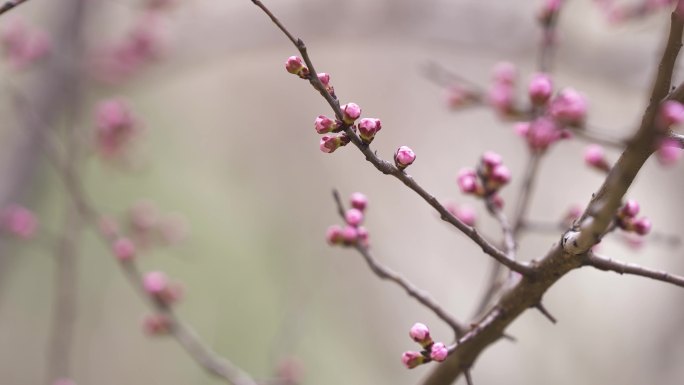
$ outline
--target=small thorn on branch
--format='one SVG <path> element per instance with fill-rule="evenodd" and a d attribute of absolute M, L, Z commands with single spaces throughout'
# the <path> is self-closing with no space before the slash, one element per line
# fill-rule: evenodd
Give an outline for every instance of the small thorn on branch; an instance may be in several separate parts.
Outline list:
<path fill-rule="evenodd" d="M 503 335 L 502 333 L 502 338 L 503 338 L 511 342 L 517 342 L 517 338 L 511 335 L 504 333 Z"/>
<path fill-rule="evenodd" d="M 466 381 L 467 385 L 472 385 L 474 384 L 472 378 L 469 367 L 468 369 L 464 369 L 464 374 Z"/>
<path fill-rule="evenodd" d="M 535 308 L 539 310 L 551 323 L 555 324 L 557 323 L 557 319 L 552 315 L 549 312 L 544 306 L 541 302 L 535 305 Z"/>

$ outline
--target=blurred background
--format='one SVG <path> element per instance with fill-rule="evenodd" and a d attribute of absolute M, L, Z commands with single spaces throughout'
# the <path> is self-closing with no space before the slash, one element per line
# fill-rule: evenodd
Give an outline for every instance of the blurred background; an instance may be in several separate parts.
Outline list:
<path fill-rule="evenodd" d="M 4 55 L 1 84 L 0 205 L 22 204 L 35 212 L 40 226 L 30 241 L 4 235 L 0 242 L 0 382 L 7 385 L 50 384 L 55 359 L 65 361 L 77 384 L 220 384 L 193 362 L 172 338 L 145 336 L 140 322 L 149 309 L 127 282 L 92 228 L 73 222 L 71 200 L 41 142 L 47 137 L 78 160 L 76 170 L 97 209 L 124 224 L 136 208 L 145 207 L 156 218 L 174 218 L 181 241 L 143 249 L 139 261 L 142 271 L 162 270 L 186 287 L 178 311 L 215 350 L 258 378 L 271 377 L 282 360 L 295 359 L 303 369 L 302 384 L 415 384 L 431 370 L 431 364 L 407 371 L 400 362 L 401 352 L 416 348 L 406 334 L 414 322 L 427 323 L 436 339 L 450 341 L 449 329 L 395 286 L 374 277 L 356 251 L 326 245 L 325 228 L 340 222 L 330 193 L 334 187 L 345 197 L 359 190 L 370 198 L 366 222 L 375 256 L 429 292 L 456 316 L 467 322 L 483 292 L 490 261 L 473 243 L 438 219 L 436 213 L 396 179 L 379 174 L 352 145 L 327 155 L 320 151 L 312 120 L 330 111 L 321 96 L 282 68 L 286 58 L 297 53 L 288 41 L 250 1 L 180 1 L 150 18 L 142 0 L 32 0 L 0 18 L 0 28 L 9 28 L 20 18 L 30 30 L 44 30 L 52 41 L 50 55 L 25 63 Z M 433 61 L 486 88 L 489 84 L 493 65 L 505 59 L 518 65 L 520 98 L 535 67 L 541 32 L 535 18 L 542 1 L 525 2 L 460 0 L 387 1 L 275 0 L 266 3 L 295 34 L 305 40 L 318 70 L 328 72 L 341 102 L 358 102 L 367 117 L 382 118 L 383 129 L 372 145 L 387 160 L 399 145 L 410 145 L 418 156 L 409 173 L 441 201 L 471 204 L 479 212 L 478 227 L 493 238 L 501 232 L 479 202 L 460 193 L 455 180 L 459 168 L 473 166 L 486 149 L 499 152 L 513 173 L 513 182 L 502 191 L 511 216 L 527 157 L 526 144 L 488 108 L 476 107 L 453 112 L 445 102 L 443 89 L 426 78 L 424 65 Z M 471 372 L 477 384 L 682 384 L 684 291 L 665 283 L 585 269 L 568 274 L 545 295 L 545 305 L 560 322 L 553 326 L 539 312 L 525 312 L 508 330 L 519 342 L 499 341 L 484 352 Z M 572 86 L 588 97 L 590 123 L 617 136 L 627 136 L 638 124 L 669 22 L 667 10 L 625 23 L 610 23 L 590 0 L 566 2 L 558 28 L 558 50 L 552 66 L 556 88 Z M 600 185 L 603 175 L 586 167 L 581 159 L 586 142 L 572 140 L 555 145 L 544 158 L 529 215 L 532 220 L 559 221 L 572 204 L 586 204 Z M 666 169 L 651 158 L 629 192 L 660 233 L 679 235 L 684 222 L 678 201 L 684 184 L 684 162 Z M 118 97 L 129 105 L 140 129 L 124 157 L 104 158 L 93 145 L 98 102 Z M 617 233 L 601 243 L 601 254 L 676 273 L 684 274 L 684 248 L 648 241 L 635 250 Z M 154 26 L 160 44 L 130 63 L 113 54 L 137 29 Z M 62 307 L 56 287 L 61 276 L 72 287 L 73 336 L 54 331 L 55 309 Z M 521 239 L 520 256 L 527 260 L 540 257 L 561 235 L 525 233 Z M 65 258 L 58 239 L 66 234 L 74 239 L 75 251 Z M 58 338 L 66 338 L 67 350 L 53 349 Z M 616 160 L 620 153 L 609 149 L 608 160 Z"/>

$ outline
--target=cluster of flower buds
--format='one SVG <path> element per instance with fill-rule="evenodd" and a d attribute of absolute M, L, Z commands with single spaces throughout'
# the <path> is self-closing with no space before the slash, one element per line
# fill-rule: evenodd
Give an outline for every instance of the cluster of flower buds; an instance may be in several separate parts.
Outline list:
<path fill-rule="evenodd" d="M 38 226 L 37 220 L 33 212 L 25 207 L 15 204 L 11 204 L 3 209 L 0 215 L 0 228 L 3 232 L 22 239 L 29 239 L 34 235 Z"/>
<path fill-rule="evenodd" d="M 138 133 L 139 127 L 133 115 L 129 106 L 122 99 L 109 99 L 100 102 L 96 107 L 96 147 L 98 152 L 103 158 L 110 159 L 122 156 L 126 151 L 135 135 Z"/>
<path fill-rule="evenodd" d="M 636 218 L 637 215 L 640 209 L 639 204 L 633 200 L 628 200 L 620 209 L 617 214 L 615 221 L 617 226 L 622 229 L 629 232 L 633 232 L 640 235 L 645 235 L 650 232 L 652 226 L 650 220 L 645 217 Z"/>
<path fill-rule="evenodd" d="M 336 119 L 332 119 L 324 115 L 318 116 L 314 122 L 314 126 L 317 133 L 324 134 L 321 138 L 320 143 L 320 150 L 327 153 L 332 153 L 338 148 L 347 145 L 351 140 L 343 131 L 345 127 L 350 127 L 355 133 L 358 129 L 359 136 L 362 142 L 368 144 L 374 139 L 376 133 L 382 129 L 381 120 L 373 118 L 364 118 L 355 123 L 361 116 L 361 109 L 356 103 L 349 103 L 341 106 L 343 117 L 342 121 Z"/>
<path fill-rule="evenodd" d="M 465 205 L 448 204 L 444 206 L 451 214 L 462 222 L 469 226 L 474 227 L 476 223 L 477 215 L 475 210 L 469 206 Z"/>
<path fill-rule="evenodd" d="M 511 63 L 503 62 L 496 65 L 493 72 L 493 84 L 488 93 L 488 102 L 501 117 L 510 117 L 516 115 L 515 100 L 515 83 L 517 76 L 517 68 Z"/>
<path fill-rule="evenodd" d="M 529 85 L 528 94 L 530 101 L 535 108 L 535 117 L 532 121 L 522 122 L 515 125 L 515 132 L 526 140 L 529 148 L 532 152 L 539 153 L 544 152 L 550 145 L 559 140 L 568 138 L 572 136 L 568 128 L 582 128 L 586 119 L 587 105 L 585 98 L 573 89 L 567 88 L 559 92 L 556 96 L 552 98 L 552 81 L 548 75 L 539 73 L 534 75 Z"/>
<path fill-rule="evenodd" d="M 591 167 L 604 172 L 608 172 L 610 170 L 610 166 L 608 162 L 605 157 L 605 152 L 602 146 L 595 144 L 591 144 L 585 149 L 584 156 L 584 160 L 587 165 Z"/>
<path fill-rule="evenodd" d="M 367 248 L 369 242 L 367 229 L 360 225 L 363 223 L 365 210 L 367 206 L 367 197 L 363 194 L 358 192 L 351 195 L 350 203 L 352 207 L 346 211 L 345 216 L 346 225 L 343 227 L 336 225 L 330 226 L 327 231 L 326 236 L 327 242 L 331 245 L 336 245 L 351 246 L 359 243 Z"/>
<path fill-rule="evenodd" d="M 149 0 L 144 3 L 144 7 L 132 26 L 122 38 L 108 45 L 96 52 L 93 62 L 94 66 L 93 71 L 96 78 L 104 83 L 117 84 L 130 78 L 146 66 L 161 57 L 165 49 L 167 38 L 164 33 L 167 29 L 165 25 L 166 13 L 176 1 L 172 0 Z"/>
<path fill-rule="evenodd" d="M 8 60 L 11 67 L 15 69 L 23 69 L 44 58 L 51 52 L 51 42 L 48 36 L 44 31 L 38 30 L 34 30 L 25 25 L 23 21 L 19 19 L 13 19 L 8 21 L 0 32 L 0 44 Z"/>
<path fill-rule="evenodd" d="M 407 351 L 402 354 L 402 361 L 405 366 L 410 369 L 414 368 L 422 364 L 432 361 L 442 362 L 448 357 L 448 349 L 443 342 L 434 342 L 431 337 L 428 327 L 421 323 L 416 323 L 411 328 L 408 335 L 423 348 L 420 352 L 414 351 Z"/>
<path fill-rule="evenodd" d="M 480 164 L 476 170 L 465 168 L 460 171 L 457 180 L 459 187 L 463 193 L 470 194 L 480 197 L 491 199 L 496 206 L 501 207 L 503 202 L 497 192 L 510 181 L 511 175 L 510 170 L 502 163 L 502 158 L 499 154 L 492 152 L 486 152 L 481 158 Z"/>

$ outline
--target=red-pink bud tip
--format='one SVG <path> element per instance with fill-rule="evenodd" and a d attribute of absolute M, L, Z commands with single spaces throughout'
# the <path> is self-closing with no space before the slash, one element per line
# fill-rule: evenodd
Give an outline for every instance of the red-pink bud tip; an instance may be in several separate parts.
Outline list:
<path fill-rule="evenodd" d="M 681 143 L 676 140 L 672 139 L 664 139 L 661 143 L 656 153 L 657 158 L 660 163 L 664 166 L 671 166 L 677 163 L 683 154 Z"/>
<path fill-rule="evenodd" d="M 338 225 L 331 225 L 327 230 L 326 235 L 326 239 L 329 245 L 337 245 L 342 243 L 343 241 L 342 228 Z"/>
<path fill-rule="evenodd" d="M 285 67 L 289 73 L 297 75 L 301 78 L 306 78 L 310 72 L 304 63 L 303 58 L 296 56 L 291 56 L 286 60 Z"/>
<path fill-rule="evenodd" d="M 319 115 L 316 119 L 314 124 L 316 132 L 320 134 L 325 134 L 337 129 L 338 125 L 336 121 L 327 117 L 323 115 Z"/>
<path fill-rule="evenodd" d="M 150 336 L 157 336 L 166 334 L 170 331 L 171 323 L 170 319 L 166 316 L 161 314 L 149 314 L 144 317 L 142 325 L 144 333 Z"/>
<path fill-rule="evenodd" d="M 473 169 L 465 168 L 460 170 L 458 175 L 457 182 L 459 187 L 463 193 L 469 194 L 478 192 L 479 186 L 476 173 Z"/>
<path fill-rule="evenodd" d="M 610 168 L 605 158 L 605 152 L 602 146 L 595 144 L 591 144 L 585 149 L 584 156 L 584 160 L 586 164 L 594 168 L 604 171 L 609 171 Z"/>
<path fill-rule="evenodd" d="M 491 151 L 486 151 L 482 156 L 482 162 L 485 167 L 490 170 L 497 166 L 501 165 L 502 163 L 502 157 L 498 153 Z"/>
<path fill-rule="evenodd" d="M 511 85 L 514 83 L 517 76 L 517 70 L 514 64 L 507 62 L 500 62 L 494 67 L 493 74 L 493 78 L 495 83 Z"/>
<path fill-rule="evenodd" d="M 34 234 L 38 226 L 38 222 L 33 212 L 22 206 L 15 204 L 11 204 L 3 210 L 0 216 L 0 226 L 5 232 L 22 239 L 30 239 Z"/>
<path fill-rule="evenodd" d="M 628 218 L 632 218 L 636 216 L 639 212 L 640 211 L 640 207 L 637 201 L 633 200 L 627 200 L 623 207 L 621 208 L 620 212 L 621 216 Z"/>

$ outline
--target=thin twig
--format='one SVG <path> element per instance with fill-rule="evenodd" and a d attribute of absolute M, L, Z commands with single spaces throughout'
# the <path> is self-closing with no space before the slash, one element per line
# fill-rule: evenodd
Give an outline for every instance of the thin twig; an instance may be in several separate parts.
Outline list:
<path fill-rule="evenodd" d="M 627 144 L 626 140 L 615 137 L 605 133 L 604 131 L 594 127 L 589 127 L 577 128 L 571 127 L 572 132 L 576 138 L 589 142 L 603 145 L 604 146 L 614 148 L 619 150 L 623 150 Z"/>
<path fill-rule="evenodd" d="M 28 0 L 9 0 L 4 3 L 4 4 L 0 5 L 0 15 L 1 15 L 9 11 Z"/>
<path fill-rule="evenodd" d="M 360 139 L 348 124 L 341 124 L 342 130 L 356 147 L 362 152 L 368 162 L 372 164 L 381 172 L 386 175 L 392 175 L 420 196 L 440 214 L 441 219 L 453 225 L 481 247 L 483 251 L 510 269 L 525 275 L 533 274 L 533 269 L 526 264 L 511 260 L 500 250 L 480 235 L 476 229 L 467 225 L 450 213 L 433 195 L 428 192 L 409 175 L 395 166 L 391 163 L 380 158 L 373 152 L 367 144 L 362 143 Z M 338 120 L 343 121 L 343 114 L 340 108 L 339 101 L 328 92 L 319 79 L 307 51 L 305 43 L 300 39 L 295 38 L 261 1 L 257 0 L 251 1 L 265 12 L 273 22 L 288 38 L 296 47 L 308 67 L 310 74 L 308 79 L 312 86 L 325 98 Z"/>
<path fill-rule="evenodd" d="M 588 253 L 585 260 L 585 265 L 594 267 L 604 271 L 612 271 L 622 275 L 623 274 L 635 275 L 650 278 L 656 280 L 673 284 L 680 287 L 684 287 L 684 277 L 671 274 L 667 272 L 648 269 L 635 264 L 627 263 L 600 256 L 593 253 Z"/>
<path fill-rule="evenodd" d="M 512 230 L 514 236 L 517 236 L 525 219 L 531 198 L 534 185 L 539 168 L 542 155 L 538 153 L 530 153 L 523 178 L 518 197 L 514 219 L 514 224 Z"/>
<path fill-rule="evenodd" d="M 420 289 L 401 275 L 380 263 L 371 253 L 367 247 L 358 243 L 353 246 L 364 258 L 369 267 L 378 277 L 395 283 L 405 290 L 407 294 L 432 311 L 442 320 L 452 328 L 459 339 L 469 328 L 457 320 L 454 316 L 450 314 L 440 305 L 424 290 Z M 339 215 L 344 219 L 344 206 L 341 200 L 338 192 L 334 189 L 333 195 Z"/>

